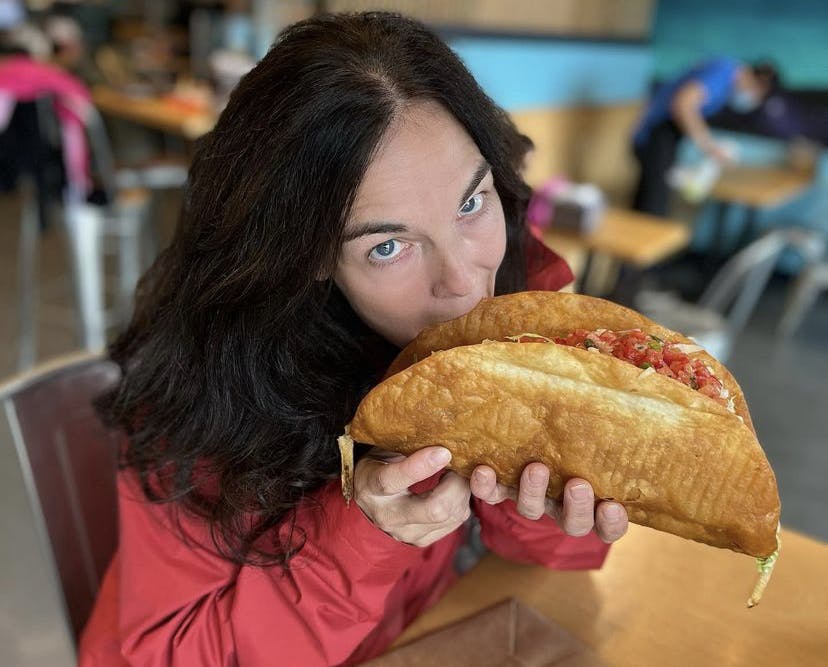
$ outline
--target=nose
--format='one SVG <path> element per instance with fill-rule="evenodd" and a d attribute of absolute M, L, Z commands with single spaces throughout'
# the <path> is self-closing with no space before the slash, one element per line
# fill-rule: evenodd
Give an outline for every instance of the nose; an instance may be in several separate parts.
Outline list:
<path fill-rule="evenodd" d="M 437 280 L 433 283 L 432 292 L 435 297 L 442 298 L 465 297 L 472 293 L 475 289 L 474 280 L 474 270 L 471 262 L 458 248 L 454 251 L 443 254 L 439 259 L 439 265 L 437 273 Z"/>

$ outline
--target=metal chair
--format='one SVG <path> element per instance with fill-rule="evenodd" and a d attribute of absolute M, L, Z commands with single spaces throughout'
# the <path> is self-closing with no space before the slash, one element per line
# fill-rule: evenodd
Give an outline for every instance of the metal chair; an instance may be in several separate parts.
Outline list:
<path fill-rule="evenodd" d="M 116 365 L 97 354 L 83 353 L 62 357 L 0 385 L 0 400 L 3 409 L 0 430 L 4 445 L 15 448 L 39 537 L 57 589 L 64 603 L 64 614 L 70 634 L 76 641 L 92 609 L 101 578 L 117 545 L 117 494 L 116 489 L 117 435 L 100 422 L 91 403 L 94 398 L 118 380 L 119 372 Z"/>
<path fill-rule="evenodd" d="M 821 171 L 820 186 L 815 190 L 806 219 L 813 225 L 820 226 L 823 235 L 822 252 L 817 252 L 810 256 L 789 289 L 781 318 L 776 331 L 782 337 L 792 336 L 802 323 L 808 312 L 814 305 L 822 292 L 828 291 L 828 239 L 828 177 L 828 161 L 823 161 L 824 166 Z"/>
<path fill-rule="evenodd" d="M 796 279 L 788 296 L 777 331 L 781 336 L 790 336 L 799 328 L 808 311 L 816 302 L 821 292 L 828 290 L 828 261 L 822 261 L 807 265 Z"/>
<path fill-rule="evenodd" d="M 810 260 L 823 252 L 825 241 L 821 233 L 802 228 L 782 228 L 771 230 L 733 255 L 715 275 L 697 303 L 686 302 L 673 293 L 643 291 L 636 296 L 635 305 L 638 310 L 664 326 L 693 338 L 712 355 L 723 362 L 727 361 L 735 339 L 747 323 L 771 276 L 783 251 L 791 247 Z"/>
<path fill-rule="evenodd" d="M 148 233 L 152 203 L 151 191 L 143 187 L 123 187 L 121 173 L 115 170 L 110 148 L 101 118 L 93 107 L 86 115 L 91 158 L 105 193 L 106 205 L 89 204 L 71 185 L 57 188 L 57 197 L 48 201 L 54 205 L 47 208 L 43 203 L 42 172 L 45 168 L 41 160 L 29 167 L 19 185 L 23 200 L 18 258 L 19 337 L 18 370 L 25 370 L 33 365 L 37 356 L 37 266 L 39 229 L 45 227 L 45 213 L 55 213 L 65 227 L 71 267 L 79 346 L 88 350 L 101 350 L 105 344 L 107 326 L 124 324 L 130 317 L 133 291 L 140 275 L 149 262 L 158 244 Z M 21 108 L 32 116 L 35 129 L 25 133 L 28 150 L 39 151 L 47 138 L 51 147 L 60 146 L 60 137 L 46 130 L 56 124 L 50 98 L 33 102 L 31 112 L 22 103 Z M 113 307 L 107 310 L 104 268 L 104 256 L 112 239 L 118 264 Z M 161 177 L 164 187 L 180 187 L 187 170 L 162 171 Z M 151 186 L 160 187 L 150 177 Z"/>
<path fill-rule="evenodd" d="M 153 224 L 158 212 L 158 198 L 161 191 L 182 189 L 188 180 L 188 167 L 179 161 L 156 161 L 136 167 L 117 167 L 103 120 L 97 109 L 91 106 L 86 113 L 86 133 L 89 141 L 91 160 L 106 197 L 107 204 L 103 207 L 74 202 L 67 205 L 66 222 L 74 246 L 72 254 L 75 274 L 79 276 L 77 297 L 86 335 L 83 341 L 88 350 L 104 345 L 106 327 L 124 325 L 131 317 L 133 293 L 141 274 L 158 255 L 159 245 Z M 104 307 L 103 253 L 109 249 L 107 242 L 112 240 L 118 264 L 117 282 L 113 307 L 107 311 Z"/>

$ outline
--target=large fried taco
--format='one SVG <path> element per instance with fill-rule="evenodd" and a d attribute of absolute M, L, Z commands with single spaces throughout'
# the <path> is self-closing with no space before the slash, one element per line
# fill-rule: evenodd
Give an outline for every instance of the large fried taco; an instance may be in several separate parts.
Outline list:
<path fill-rule="evenodd" d="M 477 465 L 491 466 L 502 484 L 516 487 L 522 469 L 532 461 L 544 462 L 552 472 L 547 494 L 558 499 L 568 478 L 579 477 L 591 482 L 596 498 L 621 502 L 632 522 L 758 558 L 761 577 L 747 605 L 757 604 L 777 558 L 780 505 L 775 476 L 756 437 L 742 390 L 726 368 L 691 340 L 615 303 L 587 296 L 552 292 L 524 292 L 487 299 L 461 318 L 427 328 L 398 355 L 383 381 L 366 394 L 340 443 L 343 459 L 343 492 L 348 500 L 352 492 L 353 440 L 406 454 L 427 446 L 441 445 L 452 451 L 451 470 L 468 477 Z"/>

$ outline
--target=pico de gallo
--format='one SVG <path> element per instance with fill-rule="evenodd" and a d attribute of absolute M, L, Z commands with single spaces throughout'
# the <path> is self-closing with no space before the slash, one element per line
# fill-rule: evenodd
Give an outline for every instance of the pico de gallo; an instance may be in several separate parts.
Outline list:
<path fill-rule="evenodd" d="M 733 403 L 728 391 L 705 363 L 701 359 L 689 357 L 690 353 L 703 350 L 700 346 L 666 341 L 637 329 L 614 331 L 606 329 L 587 330 L 578 329 L 564 337 L 548 338 L 535 334 L 525 334 L 507 338 L 514 342 L 554 343 L 576 347 L 595 353 L 609 354 L 643 369 L 644 374 L 658 373 L 675 379 L 711 398 L 730 410 L 734 410 Z"/>

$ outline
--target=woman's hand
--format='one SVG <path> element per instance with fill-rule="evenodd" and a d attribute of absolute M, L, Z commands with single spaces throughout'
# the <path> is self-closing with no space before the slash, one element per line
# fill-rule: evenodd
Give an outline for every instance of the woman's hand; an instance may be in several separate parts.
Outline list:
<path fill-rule="evenodd" d="M 354 472 L 354 499 L 365 515 L 379 528 L 397 540 L 421 547 L 428 546 L 458 528 L 471 515 L 469 481 L 452 472 L 447 473 L 432 491 L 417 495 L 408 491 L 409 487 L 430 477 L 444 468 L 451 459 L 451 453 L 443 447 L 427 447 L 407 457 L 393 453 L 375 449 L 359 460 Z"/>
<path fill-rule="evenodd" d="M 538 519 L 545 514 L 553 518 L 569 536 L 582 536 L 587 534 L 593 529 L 604 542 L 610 543 L 622 537 L 627 530 L 628 518 L 624 507 L 618 503 L 607 501 L 599 502 L 596 507 L 591 485 L 583 479 L 573 478 L 566 483 L 562 502 L 546 498 L 546 492 L 549 480 L 549 470 L 543 463 L 530 463 L 522 472 L 518 489 L 509 488 L 497 483 L 494 470 L 487 466 L 478 466 L 474 471 L 470 483 L 471 493 L 476 497 L 490 504 L 497 504 L 509 497 L 516 502 L 518 512 L 528 519 Z"/>

